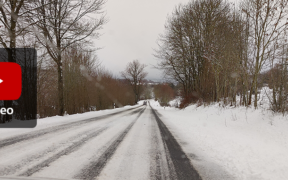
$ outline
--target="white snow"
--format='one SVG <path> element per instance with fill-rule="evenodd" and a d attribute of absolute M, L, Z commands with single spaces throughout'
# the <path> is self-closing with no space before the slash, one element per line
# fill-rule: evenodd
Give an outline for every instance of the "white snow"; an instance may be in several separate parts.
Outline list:
<path fill-rule="evenodd" d="M 111 159 L 106 165 L 102 172 L 96 179 L 104 180 L 119 179 L 119 180 L 124 179 L 149 179 L 149 175 L 150 157 L 149 151 L 151 146 L 150 137 L 151 134 L 150 129 L 151 131 L 150 109 L 146 109 L 144 113 L 139 117 L 129 132 L 126 136 L 125 140 L 119 145 L 119 147 Z"/>
<path fill-rule="evenodd" d="M 191 105 L 182 110 L 171 107 L 167 108 L 160 107 L 158 102 L 150 100 L 151 107 L 156 108 L 161 115 L 161 118 L 171 131 L 189 157 L 191 161 L 204 179 L 214 179 L 261 180 L 288 180 L 288 117 L 280 114 L 272 114 L 272 112 L 267 110 L 267 99 L 260 97 L 266 101 L 259 109 L 240 107 L 219 107 L 219 104 L 210 105 L 205 107 L 201 106 Z"/>
<path fill-rule="evenodd" d="M 183 110 L 172 107 L 161 107 L 157 101 L 149 100 L 152 107 L 156 109 L 162 115 L 160 117 L 170 130 L 180 144 L 192 163 L 199 172 L 203 179 L 223 180 L 227 179 L 246 180 L 288 180 L 288 117 L 280 114 L 273 114 L 268 109 L 267 99 L 262 95 L 265 89 L 262 89 L 261 100 L 259 109 L 240 107 L 223 107 L 218 104 L 197 107 L 196 105 L 191 105 Z M 142 116 L 126 138 L 115 153 L 114 163 L 107 164 L 107 170 L 112 169 L 120 162 L 131 162 L 131 166 L 136 163 L 147 161 L 147 156 L 144 152 L 150 151 L 147 144 L 147 139 L 148 135 L 145 128 L 141 129 L 140 123 L 150 124 L 145 120 L 151 118 L 147 115 Z M 61 117 L 57 116 L 47 118 L 39 119 L 36 128 L 30 129 L 0 129 L 0 140 L 20 134 L 72 122 L 103 115 L 123 110 L 130 107 L 128 106 L 123 108 L 85 113 Z M 35 176 L 50 176 L 52 172 L 56 172 L 63 164 L 68 168 L 54 175 L 56 177 L 72 178 L 69 174 L 68 170 L 75 169 L 75 171 L 91 160 L 91 155 L 84 154 L 79 150 L 52 163 L 50 167 L 42 171 L 35 174 Z M 123 120 L 114 122 L 114 118 L 110 118 L 113 123 L 113 127 L 89 142 L 80 148 L 86 152 L 94 152 L 92 155 L 98 157 L 103 150 L 94 147 L 101 147 L 116 134 L 124 129 L 130 121 L 134 119 L 136 115 L 130 116 L 124 116 Z M 24 145 L 18 144 L 19 149 L 13 149 L 8 147 L 1 151 L 6 151 L 10 150 L 14 152 L 15 157 L 9 157 L 2 153 L 2 161 L 9 165 L 15 163 L 24 162 L 25 159 L 19 159 L 25 155 L 29 159 L 29 154 L 35 155 L 38 150 L 42 152 L 51 142 L 45 139 L 46 135 L 41 140 L 34 149 L 25 148 Z M 73 132 L 66 132 L 57 141 L 53 142 L 57 146 L 62 143 L 66 139 L 72 137 Z M 94 126 L 84 127 L 74 132 L 90 130 L 99 126 L 102 127 L 101 122 L 95 122 Z M 137 169 L 140 171 L 131 171 L 129 176 L 135 177 L 143 172 L 147 168 L 143 163 L 143 169 Z M 139 136 L 141 140 L 137 142 L 138 146 L 133 149 L 129 150 L 130 145 L 137 141 L 135 133 L 139 131 Z M 143 159 L 134 159 L 130 157 L 141 153 Z M 101 176 L 105 175 L 106 170 L 104 170 Z M 69 144 L 63 144 L 64 149 Z M 176 99 L 172 104 L 178 102 Z M 143 101 L 137 104 L 142 105 Z M 122 174 L 123 178 L 127 174 Z M 78 162 L 73 164 L 71 161 Z M 110 176 L 117 174 L 115 169 L 115 173 Z M 39 160 L 43 157 L 41 157 L 35 160 Z M 266 89 L 269 94 L 269 89 Z M 144 178 L 148 177 L 143 175 Z"/>
<path fill-rule="evenodd" d="M 107 147 L 114 139 L 117 134 L 123 131 L 131 122 L 136 115 L 127 118 L 127 113 L 126 116 L 117 115 L 104 120 L 105 121 L 93 123 L 93 125 L 89 125 L 91 130 L 92 128 L 96 130 L 100 127 L 105 126 L 109 127 L 104 132 L 93 138 L 83 145 L 79 150 L 75 151 L 68 155 L 63 156 L 50 164 L 48 165 L 50 166 L 36 173 L 32 175 L 35 177 L 46 177 L 53 178 L 70 179 L 74 179 L 74 173 L 76 173 L 84 167 L 88 165 L 90 161 L 96 160 L 100 157 Z M 99 126 L 100 122 L 102 125 Z M 107 125 L 107 120 L 109 122 Z M 61 171 L 58 170 L 61 169 Z"/>
<path fill-rule="evenodd" d="M 176 97 L 175 99 L 169 102 L 169 105 L 172 107 L 179 107 L 181 102 L 181 97 Z"/>
<path fill-rule="evenodd" d="M 125 106 L 125 107 L 113 109 L 102 110 L 98 111 L 94 111 L 70 115 L 60 116 L 56 116 L 38 119 L 37 120 L 37 126 L 34 128 L 0 128 L 0 140 L 9 137 L 13 136 L 27 132 L 28 133 L 37 130 L 43 129 L 45 128 L 54 126 L 73 122 L 86 119 L 104 115 L 116 112 L 122 111 L 126 109 L 132 108 L 132 106 Z M 144 104 L 138 103 L 137 107 L 138 106 Z"/>
<path fill-rule="evenodd" d="M 31 175 L 34 177 L 42 177 L 57 178 L 72 179 L 74 175 L 88 164 L 91 160 L 95 159 L 102 154 L 107 144 L 113 137 L 124 130 L 131 122 L 135 118 L 137 114 L 130 115 L 131 111 L 130 111 L 108 117 L 102 120 L 92 122 L 85 126 L 85 125 L 64 130 L 60 132 L 50 133 L 28 141 L 19 142 L 10 146 L 1 148 L 0 152 L 0 157 L 1 161 L 0 166 L 0 175 L 18 176 L 25 172 L 30 168 L 32 168 L 36 165 L 50 158 L 54 155 L 67 148 L 83 138 L 101 128 L 108 128 L 104 132 L 91 139 L 77 150 L 67 155 L 62 156 L 58 159 L 39 171 Z M 62 117 L 56 116 L 47 118 L 39 119 L 36 128 L 30 129 L 0 129 L 0 140 L 5 137 L 12 137 L 16 135 L 43 129 L 46 127 L 51 127 L 90 118 L 97 117 L 115 112 L 122 111 L 132 107 L 126 106 L 127 107 L 101 111 L 91 112 L 73 115 L 69 115 Z"/>

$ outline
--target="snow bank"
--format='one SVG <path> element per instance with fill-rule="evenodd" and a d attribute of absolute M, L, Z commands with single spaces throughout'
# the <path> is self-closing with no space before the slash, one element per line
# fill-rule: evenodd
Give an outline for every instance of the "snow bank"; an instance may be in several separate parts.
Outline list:
<path fill-rule="evenodd" d="M 181 103 L 182 98 L 180 97 L 176 97 L 175 99 L 169 102 L 169 105 L 172 107 L 179 107 Z"/>
<path fill-rule="evenodd" d="M 247 109 L 245 107 L 231 108 L 222 108 L 215 104 L 207 107 L 192 105 L 182 110 L 174 108 L 165 108 L 154 105 L 158 103 L 150 100 L 150 104 L 163 116 L 161 118 L 178 140 L 196 168 L 204 179 L 237 179 L 266 180 L 267 179 L 288 180 L 288 117 L 279 114 L 273 115 L 271 111 L 268 111 L 263 108 L 256 110 L 251 108 Z"/>
<path fill-rule="evenodd" d="M 154 107 L 161 107 L 160 103 L 157 101 L 153 100 L 149 100 L 150 105 Z"/>

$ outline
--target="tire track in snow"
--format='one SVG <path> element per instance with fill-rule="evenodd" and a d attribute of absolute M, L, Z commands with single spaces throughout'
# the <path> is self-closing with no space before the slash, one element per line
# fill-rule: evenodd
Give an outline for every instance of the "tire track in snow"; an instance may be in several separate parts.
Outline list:
<path fill-rule="evenodd" d="M 93 127 L 88 129 L 88 131 L 84 129 L 78 132 L 72 136 L 59 142 L 55 147 L 55 145 L 47 147 L 45 150 L 41 151 L 38 152 L 30 156 L 30 155 L 25 158 L 16 164 L 10 165 L 3 168 L 1 169 L 0 167 L 0 175 L 11 175 L 17 173 L 26 176 L 30 176 L 35 173 L 47 166 L 51 163 L 60 158 L 63 154 L 67 155 L 77 150 L 82 146 L 83 146 L 85 142 L 95 137 L 101 133 L 105 130 L 111 128 L 110 124 L 114 125 L 116 125 L 112 123 L 116 120 L 114 118 L 113 120 L 109 120 L 107 124 L 105 124 L 103 128 L 99 129 L 99 128 L 94 129 Z M 134 114 L 135 112 L 139 112 L 140 109 L 135 110 L 128 114 Z M 30 164 L 30 168 L 28 170 L 22 171 L 20 170 L 29 167 Z M 41 161 L 35 165 L 34 161 Z M 47 159 L 47 157 L 48 157 L 53 159 Z M 72 143 L 74 145 L 69 145 Z M 70 146 L 68 147 L 66 149 L 66 146 Z M 43 160 L 43 156 L 44 158 L 46 160 Z M 50 155 L 48 154 L 52 154 L 52 156 Z"/>
<path fill-rule="evenodd" d="M 120 144 L 124 139 L 127 134 L 133 126 L 137 120 L 145 110 L 147 108 L 145 108 L 139 112 L 139 114 L 133 122 L 129 124 L 127 128 L 125 128 L 123 132 L 120 133 L 117 137 L 108 147 L 103 153 L 96 161 L 92 162 L 88 165 L 88 167 L 83 168 L 80 173 L 73 177 L 76 179 L 93 179 L 99 175 L 109 160 L 113 155 L 117 149 Z"/>
<path fill-rule="evenodd" d="M 181 147 L 172 134 L 166 126 L 161 120 L 158 116 L 155 110 L 151 107 L 149 102 L 149 105 L 156 120 L 161 133 L 162 139 L 163 140 L 165 149 L 167 149 L 167 155 L 169 155 L 171 159 L 173 164 L 173 166 L 169 165 L 170 167 L 169 168 L 171 172 L 171 174 L 174 170 L 178 180 L 200 180 L 202 179 L 198 173 L 191 164 L 189 159 L 188 159 L 186 154 L 184 152 Z M 167 156 L 168 160 L 169 162 L 169 156 L 168 158 Z"/>
<path fill-rule="evenodd" d="M 151 108 L 151 121 L 153 122 L 152 131 L 152 141 L 155 145 L 152 150 L 150 169 L 150 179 L 156 180 L 167 179 L 167 180 L 172 179 L 172 180 L 177 179 L 177 175 L 176 175 L 172 160 L 171 160 L 169 152 L 166 145 L 163 141 L 160 130 L 158 126 L 157 122 Z"/>
<path fill-rule="evenodd" d="M 107 127 L 103 127 L 95 131 L 96 130 L 91 130 L 87 135 L 73 143 L 73 144 L 69 146 L 45 160 L 35 165 L 19 175 L 20 176 L 30 176 L 44 168 L 49 166 L 49 164 L 55 161 L 61 157 L 61 156 L 68 155 L 73 152 L 77 150 L 83 146 L 88 141 L 97 136 L 107 129 Z M 77 136 L 79 136 L 78 134 Z"/>
<path fill-rule="evenodd" d="M 83 135 L 78 134 L 68 139 L 67 142 L 70 142 L 71 145 L 61 150 L 55 154 L 43 160 L 39 163 L 19 174 L 21 175 L 18 176 L 30 176 L 35 173 L 46 167 L 51 163 L 55 161 L 64 155 L 67 155 L 77 150 L 91 139 L 95 137 L 100 134 L 107 129 L 107 127 L 103 127 L 95 131 L 96 130 L 91 130 Z M 24 162 L 26 163 L 21 162 L 16 165 L 13 167 L 8 167 L 10 170 L 11 168 L 15 171 L 17 171 L 24 166 L 29 166 L 29 162 L 42 157 L 49 153 L 53 153 L 53 152 L 57 151 L 57 149 L 61 148 L 62 144 L 63 143 L 59 143 L 59 145 L 51 150 L 49 150 L 45 152 L 40 153 L 31 157 L 28 157 L 30 158 Z M 80 136 L 84 136 L 83 137 L 79 139 L 76 138 Z M 12 172 L 8 173 L 11 174 L 11 173 Z M 5 173 L 5 168 L 4 171 Z M 74 142 L 73 141 L 74 138 Z"/>
<path fill-rule="evenodd" d="M 151 112 L 150 117 L 152 125 L 151 128 L 151 147 L 150 172 L 150 179 L 153 180 L 171 179 L 175 179 L 173 175 L 170 173 L 174 172 L 169 169 L 169 167 L 170 167 L 168 163 L 169 162 L 166 156 L 167 154 L 165 150 L 164 144 L 163 144 L 161 135 L 156 121 L 152 113 L 152 111 L 149 112 Z"/>
<path fill-rule="evenodd" d="M 12 145 L 19 142 L 26 141 L 37 138 L 44 135 L 52 133 L 58 133 L 59 131 L 63 131 L 67 130 L 71 128 L 76 128 L 84 124 L 90 123 L 95 121 L 100 120 L 119 114 L 132 110 L 136 109 L 141 107 L 142 106 L 138 107 L 137 107 L 126 110 L 121 111 L 109 114 L 83 120 L 65 124 L 55 126 L 35 131 L 35 132 L 18 135 L 13 137 L 1 140 L 0 141 L 0 148 L 6 147 L 7 146 Z M 137 110 L 136 110 L 137 112 L 139 111 Z"/>

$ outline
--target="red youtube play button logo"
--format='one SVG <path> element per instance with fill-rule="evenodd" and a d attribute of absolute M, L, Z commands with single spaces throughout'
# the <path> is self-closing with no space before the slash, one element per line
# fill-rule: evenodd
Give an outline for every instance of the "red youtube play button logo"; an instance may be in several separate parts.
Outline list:
<path fill-rule="evenodd" d="M 22 85 L 22 73 L 20 65 L 16 63 L 8 62 L 0 62 L 0 100 L 15 100 L 19 99 L 21 95 Z"/>

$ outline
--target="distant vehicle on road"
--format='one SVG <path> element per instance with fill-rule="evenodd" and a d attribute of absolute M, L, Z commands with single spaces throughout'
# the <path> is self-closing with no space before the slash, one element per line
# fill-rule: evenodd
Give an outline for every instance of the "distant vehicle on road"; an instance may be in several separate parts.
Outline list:
<path fill-rule="evenodd" d="M 144 100 L 143 105 L 147 105 L 147 101 L 145 101 Z"/>

